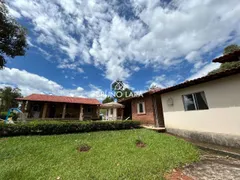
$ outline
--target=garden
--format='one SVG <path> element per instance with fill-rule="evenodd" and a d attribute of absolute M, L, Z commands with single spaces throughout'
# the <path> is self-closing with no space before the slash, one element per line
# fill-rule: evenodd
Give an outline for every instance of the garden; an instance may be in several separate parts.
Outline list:
<path fill-rule="evenodd" d="M 1 171 L 0 175 L 0 179 L 16 179 L 20 180 L 35 179 L 164 179 L 165 174 L 174 168 L 199 160 L 199 153 L 197 149 L 189 143 L 170 135 L 139 128 L 139 123 L 134 121 L 104 122 L 46 122 L 42 122 L 32 122 L 25 124 L 8 125 L 0 124 L 0 131 L 4 137 L 0 137 L 0 167 Z"/>

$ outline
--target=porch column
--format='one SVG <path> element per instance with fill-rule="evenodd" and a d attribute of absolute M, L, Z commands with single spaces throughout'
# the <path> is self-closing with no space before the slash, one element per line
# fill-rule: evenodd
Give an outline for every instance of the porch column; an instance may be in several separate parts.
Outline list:
<path fill-rule="evenodd" d="M 82 121 L 83 121 L 83 105 L 81 103 L 80 107 L 79 120 Z"/>
<path fill-rule="evenodd" d="M 25 112 L 25 103 L 27 102 L 23 101 L 22 102 L 21 109 L 20 109 L 24 114 Z"/>
<path fill-rule="evenodd" d="M 113 108 L 113 111 L 112 120 L 117 120 L 117 108 Z"/>
<path fill-rule="evenodd" d="M 63 119 L 65 118 L 66 110 L 66 104 L 63 105 L 62 120 Z"/>
<path fill-rule="evenodd" d="M 48 105 L 49 104 L 45 103 L 43 109 L 43 111 L 42 118 L 46 118 L 47 109 Z"/>
<path fill-rule="evenodd" d="M 124 110 L 125 109 L 121 108 L 121 120 L 123 120 L 123 116 L 124 112 L 123 114 Z"/>
<path fill-rule="evenodd" d="M 97 114 L 97 118 L 99 118 L 100 112 L 99 114 L 100 108 L 100 106 L 97 106 L 96 113 Z"/>

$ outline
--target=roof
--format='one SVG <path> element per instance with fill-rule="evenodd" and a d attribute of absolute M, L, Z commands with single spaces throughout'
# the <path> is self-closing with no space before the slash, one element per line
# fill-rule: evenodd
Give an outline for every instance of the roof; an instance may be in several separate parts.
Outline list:
<path fill-rule="evenodd" d="M 162 89 L 160 88 L 153 88 L 155 89 L 151 89 L 141 94 L 144 96 L 154 94 L 156 92 L 158 92 Z M 131 97 L 128 97 L 120 100 L 117 102 L 125 102 L 129 100 L 131 100 L 135 98 L 139 98 L 142 96 L 135 96 Z"/>
<path fill-rule="evenodd" d="M 177 85 L 163 89 L 160 90 L 154 93 L 159 93 L 161 94 L 176 90 L 184 88 L 195 85 L 211 81 L 222 78 L 237 74 L 239 74 L 240 72 L 240 67 L 237 67 L 235 68 L 223 71 L 210 75 L 205 76 L 200 78 L 188 81 L 186 81 Z"/>
<path fill-rule="evenodd" d="M 16 100 L 23 101 L 23 100 L 30 101 L 35 101 L 52 102 L 58 102 L 67 103 L 84 104 L 99 105 L 100 103 L 97 99 L 87 98 L 77 97 L 59 96 L 50 95 L 40 94 L 32 94 L 23 98 L 16 98 Z"/>
<path fill-rule="evenodd" d="M 186 81 L 182 83 L 178 84 L 177 85 L 162 89 L 158 89 L 153 91 L 148 91 L 142 94 L 145 95 L 150 94 L 148 95 L 159 93 L 157 94 L 162 94 L 173 91 L 180 89 L 181 89 L 192 86 L 203 83 L 211 81 L 222 78 L 237 74 L 239 74 L 240 72 L 240 67 L 237 67 L 235 68 L 223 71 L 213 74 L 209 75 L 199 78 L 192 80 Z M 118 102 L 123 102 L 134 99 L 132 98 L 128 98 L 120 101 Z M 136 98 L 138 97 L 133 97 Z"/>
<path fill-rule="evenodd" d="M 240 50 L 236 51 L 235 51 L 226 55 L 219 57 L 213 60 L 212 62 L 216 62 L 223 63 L 227 62 L 240 61 Z"/>
<path fill-rule="evenodd" d="M 101 105 L 100 107 L 103 108 L 124 108 L 124 105 L 121 104 L 116 102 L 109 102 L 111 103 L 106 103 Z"/>

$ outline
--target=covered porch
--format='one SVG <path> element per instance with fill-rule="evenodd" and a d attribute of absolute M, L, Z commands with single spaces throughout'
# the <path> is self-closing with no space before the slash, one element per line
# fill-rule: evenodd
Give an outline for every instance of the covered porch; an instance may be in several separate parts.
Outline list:
<path fill-rule="evenodd" d="M 85 104 L 69 103 L 51 102 L 31 101 L 23 101 L 21 108 L 21 109 L 26 115 L 28 119 L 58 119 L 79 120 L 92 120 L 99 119 L 99 105 L 91 105 Z"/>

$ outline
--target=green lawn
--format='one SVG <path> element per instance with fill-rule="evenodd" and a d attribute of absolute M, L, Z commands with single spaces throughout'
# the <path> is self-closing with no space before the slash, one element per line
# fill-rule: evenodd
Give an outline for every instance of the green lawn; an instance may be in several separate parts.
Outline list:
<path fill-rule="evenodd" d="M 109 131 L 99 132 L 95 132 L 80 134 L 59 135 L 45 136 L 26 136 L 6 138 L 0 138 L 0 180 L 26 180 L 43 179 L 43 180 L 60 178 L 61 180 L 82 179 L 161 179 L 166 171 L 183 164 L 192 162 L 198 160 L 199 155 L 197 149 L 190 144 L 184 141 L 169 135 L 156 133 L 150 130 L 140 129 L 136 130 Z M 77 147 L 82 144 L 87 144 L 92 147 L 89 152 L 78 152 Z M 147 147 L 141 148 L 136 147 L 135 142 L 140 137 Z"/>

